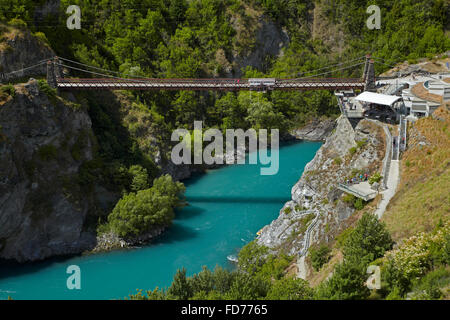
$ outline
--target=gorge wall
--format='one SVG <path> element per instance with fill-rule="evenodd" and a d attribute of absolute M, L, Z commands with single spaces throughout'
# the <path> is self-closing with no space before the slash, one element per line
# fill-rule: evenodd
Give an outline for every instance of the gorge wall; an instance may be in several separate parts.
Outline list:
<path fill-rule="evenodd" d="M 347 118 L 341 116 L 337 121 L 336 127 L 323 144 L 311 162 L 307 164 L 300 179 L 293 187 L 291 193 L 292 199 L 283 206 L 278 217 L 269 225 L 263 228 L 257 239 L 258 244 L 269 247 L 273 252 L 284 252 L 292 255 L 297 254 L 304 249 L 306 229 L 313 223 L 315 224 L 312 234 L 312 244 L 329 241 L 346 227 L 346 223 L 355 211 L 354 205 L 343 200 L 343 192 L 336 188 L 337 184 L 362 172 L 370 174 L 381 172 L 382 162 L 385 151 L 385 139 L 383 129 L 374 123 L 366 120 L 360 121 L 354 128 Z"/>

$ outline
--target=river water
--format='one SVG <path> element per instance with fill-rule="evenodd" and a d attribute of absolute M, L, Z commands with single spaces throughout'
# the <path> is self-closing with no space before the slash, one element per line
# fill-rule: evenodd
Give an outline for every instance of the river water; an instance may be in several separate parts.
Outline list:
<path fill-rule="evenodd" d="M 301 175 L 306 164 L 313 158 L 322 143 L 310 142 L 297 142 L 281 146 L 279 151 L 280 167 L 277 175 L 267 176 L 260 176 L 260 165 L 233 165 L 210 171 L 185 181 L 187 189 L 186 196 L 190 205 L 177 211 L 173 225 L 156 241 L 142 248 L 100 254 L 60 259 L 51 259 L 43 262 L 14 266 L 8 265 L 0 266 L 0 299 L 6 299 L 9 295 L 14 299 L 122 299 L 138 289 L 150 289 L 169 286 L 176 270 L 184 266 L 187 270 L 188 275 L 199 272 L 204 265 L 213 268 L 217 265 L 229 268 L 234 267 L 226 258 L 230 255 L 236 255 L 239 249 L 256 237 L 256 232 L 276 218 L 283 204 L 290 199 L 290 191 Z M 66 285 L 67 279 L 66 268 L 71 265 L 78 265 L 81 271 L 81 290 L 69 290 Z"/>

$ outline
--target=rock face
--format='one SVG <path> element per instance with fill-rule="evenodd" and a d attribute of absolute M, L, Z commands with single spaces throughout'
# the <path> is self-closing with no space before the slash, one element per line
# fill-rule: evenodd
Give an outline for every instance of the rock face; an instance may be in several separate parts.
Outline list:
<path fill-rule="evenodd" d="M 80 106 L 50 94 L 45 94 L 34 79 L 23 85 L 16 85 L 14 97 L 10 97 L 0 107 L 0 193 L 0 258 L 16 260 L 20 262 L 37 260 L 56 255 L 79 253 L 95 245 L 95 234 L 87 231 L 85 226 L 88 213 L 94 204 L 77 182 L 79 168 L 83 162 L 92 159 L 93 137 L 91 130 L 91 120 L 87 114 Z"/>
<path fill-rule="evenodd" d="M 314 120 L 301 129 L 294 130 L 290 133 L 297 139 L 312 141 L 323 141 L 331 132 L 335 128 L 336 122 L 333 120 L 326 120 L 324 121 Z"/>
<path fill-rule="evenodd" d="M 258 25 L 254 37 L 255 40 L 250 51 L 245 53 L 239 52 L 234 52 L 232 63 L 234 76 L 238 77 L 242 76 L 242 69 L 248 66 L 250 66 L 259 70 L 263 70 L 268 56 L 277 57 L 283 54 L 282 49 L 288 45 L 290 40 L 287 32 L 278 27 L 273 21 L 263 15 L 251 19 L 252 24 Z M 232 24 L 235 29 L 246 28 L 252 29 L 255 26 L 239 26 L 239 22 L 233 19 L 232 20 Z"/>
<path fill-rule="evenodd" d="M 382 160 L 384 156 L 384 134 L 382 128 L 371 122 L 363 120 L 353 129 L 346 117 L 340 117 L 337 121 L 335 131 L 328 137 L 311 162 L 307 164 L 301 177 L 291 190 L 292 198 L 281 210 L 279 217 L 269 225 L 263 228 L 257 240 L 259 244 L 264 245 L 275 251 L 283 250 L 291 254 L 295 254 L 303 250 L 306 243 L 305 234 L 309 226 L 314 225 L 311 235 L 311 243 L 317 243 L 323 241 L 327 242 L 345 226 L 345 222 L 355 211 L 352 205 L 342 201 L 342 192 L 336 188 L 336 184 L 354 175 L 357 170 L 370 174 L 381 172 Z"/>
<path fill-rule="evenodd" d="M 3 43 L 0 43 L 0 73 L 6 74 L 2 80 L 6 82 L 13 79 L 41 75 L 45 75 L 47 68 L 45 63 L 35 68 L 29 69 L 22 72 L 7 75 L 9 72 L 19 70 L 23 68 L 37 64 L 43 60 L 55 56 L 54 52 L 40 39 L 34 36 L 28 31 L 19 30 L 9 27 L 11 29 L 4 34 L 5 39 Z"/>

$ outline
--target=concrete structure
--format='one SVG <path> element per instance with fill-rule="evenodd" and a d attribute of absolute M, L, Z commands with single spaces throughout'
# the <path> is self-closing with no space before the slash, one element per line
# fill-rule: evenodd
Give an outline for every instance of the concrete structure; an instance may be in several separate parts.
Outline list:
<path fill-rule="evenodd" d="M 364 201 L 368 201 L 374 199 L 378 193 L 378 191 L 371 189 L 371 187 L 368 181 L 364 181 L 357 184 L 346 185 L 346 184 L 339 183 L 337 187 L 340 190 L 353 195 L 356 197 L 363 199 Z"/>

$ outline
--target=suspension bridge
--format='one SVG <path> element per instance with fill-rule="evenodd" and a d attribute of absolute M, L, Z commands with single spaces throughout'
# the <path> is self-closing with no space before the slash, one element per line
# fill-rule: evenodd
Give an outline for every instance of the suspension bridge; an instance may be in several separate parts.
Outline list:
<path fill-rule="evenodd" d="M 118 72 L 92 66 L 61 57 L 55 57 L 40 61 L 38 64 L 16 71 L 10 72 L 9 74 L 18 73 L 45 64 L 47 65 L 47 81 L 51 87 L 61 90 L 218 90 L 226 90 L 233 91 L 244 90 L 261 91 L 284 90 L 356 90 L 373 91 L 378 80 L 386 79 L 375 77 L 374 62 L 384 63 L 372 58 L 369 54 L 365 56 L 307 72 L 312 73 L 316 71 L 329 70 L 314 75 L 291 79 L 263 78 L 236 79 L 230 78 L 197 79 L 153 78 L 140 78 Z M 319 78 L 319 76 L 328 75 L 335 72 L 356 67 L 364 64 L 364 70 L 361 78 Z M 90 74 L 91 78 L 85 78 L 65 77 L 70 72 Z M 357 61 L 351 65 L 344 65 Z"/>

